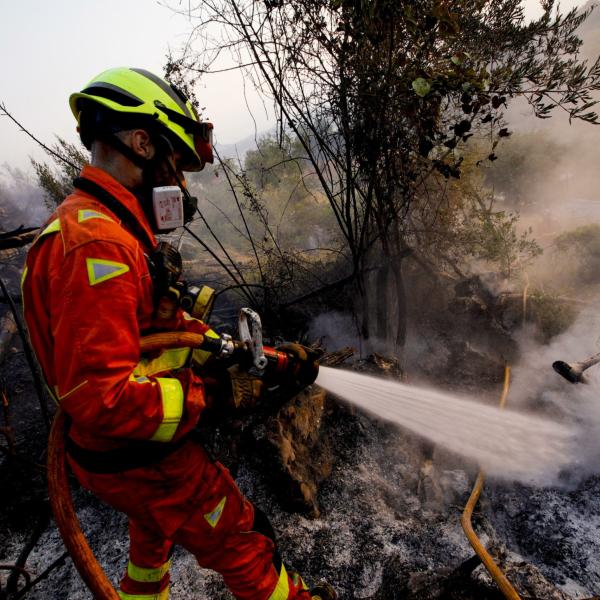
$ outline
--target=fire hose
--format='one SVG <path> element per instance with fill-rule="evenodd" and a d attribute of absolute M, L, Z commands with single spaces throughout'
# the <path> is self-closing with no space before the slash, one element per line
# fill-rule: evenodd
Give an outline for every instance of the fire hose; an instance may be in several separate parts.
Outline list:
<path fill-rule="evenodd" d="M 119 600 L 119 596 L 92 551 L 83 532 L 74 507 L 68 479 L 65 444 L 67 429 L 67 418 L 64 412 L 59 408 L 54 418 L 49 438 L 47 465 L 47 474 L 50 503 L 60 534 L 77 570 L 94 597 L 99 600 Z M 161 333 L 147 336 L 141 340 L 141 351 L 145 353 L 170 348 L 197 347 L 202 345 L 203 336 L 198 334 L 182 333 Z"/>
<path fill-rule="evenodd" d="M 504 596 L 510 600 L 521 600 L 520 596 L 502 571 L 495 562 L 475 532 L 472 523 L 472 513 L 479 499 L 483 486 L 485 478 L 484 472 L 480 470 L 468 501 L 464 509 L 461 519 L 461 523 L 467 537 L 471 545 L 477 554 Z M 504 408 L 509 389 L 510 381 L 510 366 L 505 366 L 504 383 L 500 403 L 500 408 Z"/>

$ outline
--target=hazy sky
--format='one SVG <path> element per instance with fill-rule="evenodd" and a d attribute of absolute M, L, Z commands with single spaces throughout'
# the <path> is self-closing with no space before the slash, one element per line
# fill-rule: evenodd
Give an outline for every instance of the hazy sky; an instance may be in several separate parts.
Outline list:
<path fill-rule="evenodd" d="M 0 100 L 29 129 L 44 141 L 52 142 L 54 133 L 73 141 L 76 137 L 74 120 L 68 107 L 68 97 L 71 92 L 80 90 L 93 77 L 108 68 L 116 66 L 135 66 L 161 73 L 168 47 L 177 48 L 185 42 L 190 25 L 185 17 L 175 15 L 168 9 L 151 0 L 0 0 L 2 15 L 0 22 L 0 54 L 2 61 L 0 84 Z M 238 141 L 254 132 L 254 124 L 246 107 L 240 73 L 230 72 L 225 74 L 211 75 L 197 92 L 201 105 L 206 107 L 205 116 L 214 122 L 217 141 L 228 144 Z M 5 117 L 0 117 L 0 165 L 29 169 L 29 156 L 39 159 L 44 158 L 43 151 Z M 248 87 L 248 97 L 259 131 L 272 126 L 260 102 Z M 534 16 L 539 6 L 539 0 L 524 0 L 529 16 Z M 583 4 L 585 0 L 561 0 L 563 10 Z"/>

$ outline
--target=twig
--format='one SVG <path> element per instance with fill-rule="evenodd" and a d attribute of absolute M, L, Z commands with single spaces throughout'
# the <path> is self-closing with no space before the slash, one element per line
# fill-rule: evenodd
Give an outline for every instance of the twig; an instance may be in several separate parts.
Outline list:
<path fill-rule="evenodd" d="M 0 240 L 22 234 L 37 230 L 40 227 L 28 227 L 26 228 L 22 225 L 17 228 L 17 229 L 5 232 L 0 233 Z"/>
<path fill-rule="evenodd" d="M 281 305 L 281 308 L 285 308 L 305 301 L 324 292 L 332 290 L 342 286 L 350 282 L 355 279 L 356 275 L 357 274 L 353 273 L 348 276 L 336 281 L 319 288 L 311 291 L 303 295 L 285 303 Z"/>
<path fill-rule="evenodd" d="M 237 284 L 228 286 L 220 290 L 215 293 L 215 298 L 221 294 L 228 291 L 236 289 L 251 287 L 258 288 L 264 290 L 265 286 L 261 284 L 253 284 L 243 283 L 241 284 Z"/>
<path fill-rule="evenodd" d="M 53 562 L 37 577 L 34 580 L 27 584 L 20 590 L 14 596 L 13 600 L 17 600 L 23 597 L 37 584 L 44 579 L 48 577 L 51 572 L 63 564 L 68 557 L 69 559 L 69 554 L 66 550 Z"/>
<path fill-rule="evenodd" d="M 0 250 L 10 249 L 25 246 L 33 241 L 37 234 L 38 228 L 31 228 L 23 229 L 22 227 L 17 230 L 0 234 Z"/>
<path fill-rule="evenodd" d="M 49 154 L 60 160 L 74 169 L 78 171 L 80 167 L 77 166 L 70 161 L 59 153 L 50 148 L 36 137 L 29 131 L 16 119 L 8 111 L 4 103 L 0 103 L 0 111 L 18 126 L 22 132 L 23 132 L 36 142 L 39 145 Z"/>
<path fill-rule="evenodd" d="M 187 226 L 184 226 L 184 229 L 206 250 L 219 264 L 227 273 L 232 280 L 237 284 L 235 285 L 240 285 L 240 281 L 236 277 L 235 275 L 229 268 L 218 256 L 204 241 Z M 245 294 L 248 301 L 252 302 L 252 298 L 246 293 Z"/>
<path fill-rule="evenodd" d="M 24 576 L 25 582 L 25 586 L 28 586 L 31 582 L 31 576 L 29 572 L 25 569 L 16 565 L 0 564 L 0 570 L 4 570 L 11 571 L 17 574 L 17 579 L 19 575 Z M 4 600 L 9 597 L 7 596 L 8 590 L 5 594 L 2 590 L 0 585 L 0 599 Z"/>
<path fill-rule="evenodd" d="M 22 549 L 14 565 L 19 569 L 23 569 L 30 554 L 46 529 L 49 522 L 49 508 L 46 503 L 42 512 L 38 518 L 37 522 L 27 542 Z M 20 570 L 14 570 L 9 577 L 6 586 L 6 597 L 8 598 L 12 594 L 16 594 L 18 590 L 17 588 L 18 578 L 21 572 Z"/>
<path fill-rule="evenodd" d="M 234 197 L 236 204 L 244 225 L 256 259 L 261 278 L 264 282 L 264 277 L 261 265 L 253 238 L 251 234 L 244 214 L 241 207 L 235 188 L 231 179 L 226 165 L 215 147 L 215 153 L 221 165 L 231 191 Z"/>
<path fill-rule="evenodd" d="M 241 282 L 245 284 L 246 282 L 242 272 L 236 263 L 232 258 L 222 243 L 219 238 L 214 232 L 210 225 L 198 207 L 197 206 L 196 211 L 209 232 L 218 245 L 225 256 L 231 265 L 239 275 Z M 258 305 L 253 295 L 250 292 L 251 300 L 256 305 Z M 186 226 L 186 230 L 190 231 Z"/>

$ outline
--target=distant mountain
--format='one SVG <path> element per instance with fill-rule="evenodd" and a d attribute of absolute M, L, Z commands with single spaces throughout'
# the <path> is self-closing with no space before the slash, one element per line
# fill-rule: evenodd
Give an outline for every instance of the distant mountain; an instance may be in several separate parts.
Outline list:
<path fill-rule="evenodd" d="M 219 144 L 217 140 L 215 145 L 216 149 L 222 158 L 239 158 L 243 160 L 246 153 L 250 150 L 256 149 L 258 140 L 269 135 L 275 130 L 269 129 L 248 136 L 233 144 Z"/>

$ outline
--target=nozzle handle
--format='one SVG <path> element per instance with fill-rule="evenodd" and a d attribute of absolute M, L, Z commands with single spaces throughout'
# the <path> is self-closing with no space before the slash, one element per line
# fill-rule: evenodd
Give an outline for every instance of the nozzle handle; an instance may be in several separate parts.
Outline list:
<path fill-rule="evenodd" d="M 264 353 L 262 333 L 262 325 L 260 317 L 256 312 L 249 308 L 242 308 L 240 311 L 238 329 L 239 337 L 242 342 L 246 343 L 252 356 L 254 368 L 262 375 L 267 366 L 268 360 Z"/>

